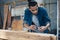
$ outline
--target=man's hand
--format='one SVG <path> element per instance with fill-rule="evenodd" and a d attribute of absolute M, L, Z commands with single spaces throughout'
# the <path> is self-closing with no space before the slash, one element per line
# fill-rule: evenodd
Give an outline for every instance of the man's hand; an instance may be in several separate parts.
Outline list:
<path fill-rule="evenodd" d="M 35 30 L 36 28 L 36 26 L 34 25 L 32 25 L 30 26 L 29 27 L 30 30 Z"/>
<path fill-rule="evenodd" d="M 42 27 L 38 27 L 38 30 L 42 32 L 43 32 L 48 28 L 45 26 L 40 26 Z"/>

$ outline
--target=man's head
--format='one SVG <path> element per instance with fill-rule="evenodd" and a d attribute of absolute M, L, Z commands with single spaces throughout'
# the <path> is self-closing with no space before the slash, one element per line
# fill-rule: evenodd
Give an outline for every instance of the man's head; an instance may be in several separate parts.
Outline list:
<path fill-rule="evenodd" d="M 38 10 L 38 6 L 37 2 L 33 1 L 29 2 L 28 5 L 30 10 L 33 14 L 37 14 Z"/>

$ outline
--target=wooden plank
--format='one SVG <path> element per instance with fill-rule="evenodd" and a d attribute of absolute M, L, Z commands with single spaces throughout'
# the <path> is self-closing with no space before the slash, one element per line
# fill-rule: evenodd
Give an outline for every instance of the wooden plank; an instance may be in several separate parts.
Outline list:
<path fill-rule="evenodd" d="M 49 39 L 53 40 L 57 40 L 57 37 L 53 35 L 49 36 L 52 38 Z"/>
<path fill-rule="evenodd" d="M 9 10 L 7 18 L 7 28 L 10 28 L 11 26 L 10 27 L 11 23 L 11 12 Z"/>
<path fill-rule="evenodd" d="M 8 5 L 4 5 L 4 18 L 3 29 L 5 29 L 7 20 L 8 10 Z"/>
<path fill-rule="evenodd" d="M 0 38 L 2 37 L 2 39 L 6 39 L 5 38 L 8 40 L 51 40 L 52 37 L 52 39 L 53 40 L 56 40 L 54 39 L 53 38 L 54 37 L 55 38 L 56 36 L 51 34 L 47 34 L 39 33 L 33 33 L 21 31 L 14 31 L 4 30 L 0 30 L 0 34 L 1 35 Z M 2 35 L 1 33 L 3 33 Z M 4 36 L 3 37 L 3 35 L 4 35 Z"/>

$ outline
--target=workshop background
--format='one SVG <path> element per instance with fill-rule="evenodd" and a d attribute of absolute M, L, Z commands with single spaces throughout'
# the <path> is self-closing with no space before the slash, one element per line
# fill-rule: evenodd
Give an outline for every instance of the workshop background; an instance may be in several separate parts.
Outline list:
<path fill-rule="evenodd" d="M 22 30 L 23 28 L 23 24 L 24 14 L 24 10 L 28 7 L 27 4 L 28 4 L 27 0 L 0 0 L 0 29 L 7 29 L 11 27 L 12 27 L 12 30 Z M 38 2 L 38 4 L 42 5 L 40 6 L 45 8 L 46 8 L 46 9 L 51 20 L 51 25 L 50 30 L 52 34 L 56 34 L 57 32 L 57 0 L 41 0 L 36 2 Z M 40 3 L 39 4 L 39 2 L 40 2 Z"/>

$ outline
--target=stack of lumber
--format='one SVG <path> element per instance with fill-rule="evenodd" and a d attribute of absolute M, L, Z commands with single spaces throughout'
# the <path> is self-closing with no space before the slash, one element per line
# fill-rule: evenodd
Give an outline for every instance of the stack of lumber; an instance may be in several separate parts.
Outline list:
<path fill-rule="evenodd" d="M 52 34 L 48 34 L 38 33 L 33 33 L 21 31 L 17 31 L 5 30 L 0 30 L 0 40 L 56 40 L 56 36 Z"/>

